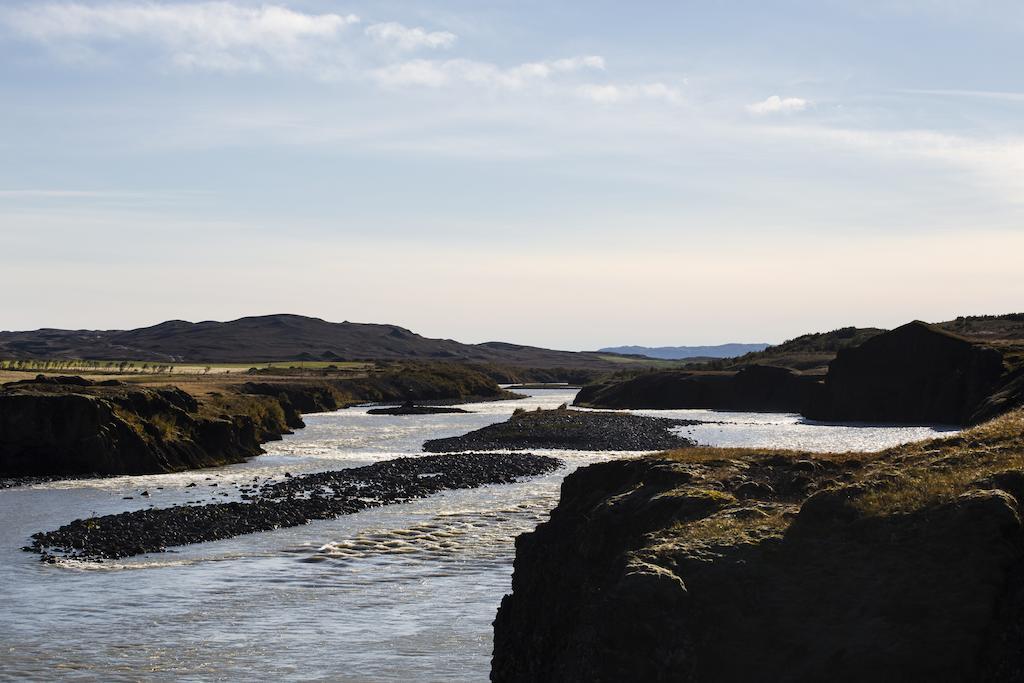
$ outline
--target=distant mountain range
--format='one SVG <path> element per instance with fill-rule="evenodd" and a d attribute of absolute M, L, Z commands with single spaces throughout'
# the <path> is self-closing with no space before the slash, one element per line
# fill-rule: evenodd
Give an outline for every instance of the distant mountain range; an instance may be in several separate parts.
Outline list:
<path fill-rule="evenodd" d="M 243 318 L 227 322 L 208 321 L 195 323 L 174 319 L 151 327 L 129 330 L 77 330 L 43 329 L 32 331 L 0 332 L 0 358 L 11 359 L 41 358 L 50 359 L 131 360 L 164 362 L 253 363 L 264 361 L 427 360 L 464 361 L 521 367 L 615 369 L 622 366 L 606 353 L 561 351 L 501 342 L 466 344 L 448 339 L 430 339 L 393 324 L 333 323 L 317 318 L 286 314 Z"/>
<path fill-rule="evenodd" d="M 762 351 L 771 345 L 765 343 L 728 343 L 720 345 L 704 346 L 682 346 L 660 347 L 632 346 L 607 347 L 599 350 L 600 352 L 633 355 L 639 355 L 651 358 L 670 360 L 677 360 L 693 358 L 731 358 L 743 355 L 747 353 Z"/>

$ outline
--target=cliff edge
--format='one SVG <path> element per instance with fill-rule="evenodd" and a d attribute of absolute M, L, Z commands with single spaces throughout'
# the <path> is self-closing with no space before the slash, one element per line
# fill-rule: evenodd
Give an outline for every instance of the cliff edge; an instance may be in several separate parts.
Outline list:
<path fill-rule="evenodd" d="M 872 454 L 819 454 L 741 449 L 690 448 L 643 459 L 602 463 L 581 469 L 564 480 L 560 502 L 547 522 L 517 540 L 512 593 L 504 598 L 496 618 L 492 681 L 1001 681 L 1022 680 L 1024 658 L 1018 645 L 1024 631 L 1024 528 L 1020 519 L 1024 491 L 1024 411 L 1019 410 L 953 437 L 907 445 Z"/>

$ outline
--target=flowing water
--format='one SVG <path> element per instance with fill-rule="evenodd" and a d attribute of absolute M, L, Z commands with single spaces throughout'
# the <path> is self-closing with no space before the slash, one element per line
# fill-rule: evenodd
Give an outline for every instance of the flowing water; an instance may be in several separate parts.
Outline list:
<path fill-rule="evenodd" d="M 307 428 L 267 446 L 268 453 L 241 465 L 186 473 L 49 483 L 0 491 L 0 680 L 158 680 L 484 681 L 488 678 L 492 620 L 503 593 L 509 592 L 515 536 L 536 526 L 556 503 L 561 479 L 574 468 L 625 454 L 545 451 L 564 459 L 568 466 L 557 473 L 516 484 L 458 491 L 303 526 L 179 548 L 171 552 L 114 562 L 47 565 L 20 549 L 32 532 L 52 529 L 76 518 L 191 501 L 215 502 L 237 499 L 239 486 L 263 478 L 362 465 L 398 456 L 418 454 L 423 440 L 457 435 L 506 418 L 517 407 L 554 407 L 573 398 L 574 390 L 527 390 L 528 399 L 466 405 L 471 414 L 370 416 L 363 407 L 305 417 Z M 704 444 L 790 447 L 814 450 L 870 450 L 936 435 L 938 428 L 814 424 L 793 415 L 686 410 L 639 412 L 710 421 L 682 432 Z"/>

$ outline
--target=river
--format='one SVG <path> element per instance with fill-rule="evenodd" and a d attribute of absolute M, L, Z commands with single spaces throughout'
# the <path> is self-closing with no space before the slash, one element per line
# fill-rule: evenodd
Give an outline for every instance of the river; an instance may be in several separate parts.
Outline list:
<path fill-rule="evenodd" d="M 509 485 L 457 491 L 299 527 L 197 545 L 126 561 L 48 565 L 20 549 L 34 531 L 50 530 L 76 518 L 190 501 L 225 501 L 238 498 L 237 486 L 253 479 L 350 467 L 419 452 L 423 440 L 457 435 L 506 418 L 516 408 L 553 407 L 572 400 L 575 392 L 567 389 L 527 390 L 528 399 L 465 405 L 473 413 L 393 417 L 367 415 L 365 407 L 303 417 L 308 427 L 267 446 L 268 453 L 243 464 L 186 473 L 57 482 L 0 491 L 0 680 L 175 681 L 179 680 L 378 681 L 486 681 L 491 651 L 491 623 L 502 595 L 510 589 L 514 537 L 541 522 L 557 502 L 559 483 L 571 469 L 624 454 L 541 451 L 565 459 L 567 467 L 551 475 Z M 710 445 L 791 447 L 815 450 L 870 450 L 936 435 L 941 428 L 813 424 L 794 415 L 689 411 L 638 411 L 642 413 L 713 421 L 683 429 L 683 434 Z"/>

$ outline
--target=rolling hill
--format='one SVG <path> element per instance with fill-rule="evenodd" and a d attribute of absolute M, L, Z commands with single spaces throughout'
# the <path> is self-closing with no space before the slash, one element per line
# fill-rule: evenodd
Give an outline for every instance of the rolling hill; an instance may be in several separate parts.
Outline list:
<path fill-rule="evenodd" d="M 618 364 L 608 354 L 559 351 L 502 342 L 467 344 L 448 339 L 431 339 L 395 325 L 344 322 L 334 323 L 317 318 L 286 314 L 242 318 L 227 322 L 209 321 L 194 323 L 175 319 L 149 327 L 130 330 L 76 330 L 42 329 L 34 331 L 0 332 L 0 358 L 52 358 L 99 360 L 132 360 L 170 362 L 240 363 L 300 360 L 334 361 L 353 360 L 442 360 L 544 368 L 562 367 L 617 368 Z"/>

